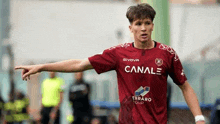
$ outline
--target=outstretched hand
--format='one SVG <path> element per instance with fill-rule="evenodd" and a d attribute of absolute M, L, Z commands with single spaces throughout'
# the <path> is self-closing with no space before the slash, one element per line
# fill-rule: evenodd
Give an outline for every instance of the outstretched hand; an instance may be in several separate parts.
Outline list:
<path fill-rule="evenodd" d="M 28 66 L 17 66 L 16 65 L 15 70 L 19 69 L 23 69 L 22 72 L 22 79 L 27 81 L 27 79 L 30 79 L 30 75 L 35 74 L 38 72 L 40 72 L 41 65 L 32 65 Z"/>

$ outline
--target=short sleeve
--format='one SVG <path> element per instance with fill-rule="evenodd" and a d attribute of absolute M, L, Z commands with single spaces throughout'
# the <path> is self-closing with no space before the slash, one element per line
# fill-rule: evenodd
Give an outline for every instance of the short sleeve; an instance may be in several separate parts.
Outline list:
<path fill-rule="evenodd" d="M 175 84 L 179 85 L 183 85 L 187 79 L 184 73 L 184 70 L 180 60 L 177 54 L 176 55 L 176 51 L 174 55 L 173 53 L 171 57 L 172 62 L 171 60 L 171 65 L 169 70 L 169 74 Z"/>
<path fill-rule="evenodd" d="M 98 74 L 112 70 L 115 70 L 116 68 L 117 58 L 116 60 L 115 51 L 114 47 L 112 50 L 111 48 L 109 49 L 103 50 L 105 51 L 101 54 L 97 54 L 93 56 L 88 58 L 91 64 Z"/>

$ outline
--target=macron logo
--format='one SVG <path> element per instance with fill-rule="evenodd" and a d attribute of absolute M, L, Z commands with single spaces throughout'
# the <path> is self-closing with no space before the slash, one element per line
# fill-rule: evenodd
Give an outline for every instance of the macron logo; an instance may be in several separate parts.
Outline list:
<path fill-rule="evenodd" d="M 123 61 L 134 62 L 139 62 L 139 59 L 133 59 L 123 58 Z"/>

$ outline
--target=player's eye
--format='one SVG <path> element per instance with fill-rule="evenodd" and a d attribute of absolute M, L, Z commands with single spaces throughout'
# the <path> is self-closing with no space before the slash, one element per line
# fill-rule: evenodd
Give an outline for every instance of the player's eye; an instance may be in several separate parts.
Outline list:
<path fill-rule="evenodd" d="M 144 24 L 148 25 L 152 24 L 148 21 Z"/>
<path fill-rule="evenodd" d="M 140 22 L 136 22 L 136 25 L 140 26 L 142 23 Z"/>

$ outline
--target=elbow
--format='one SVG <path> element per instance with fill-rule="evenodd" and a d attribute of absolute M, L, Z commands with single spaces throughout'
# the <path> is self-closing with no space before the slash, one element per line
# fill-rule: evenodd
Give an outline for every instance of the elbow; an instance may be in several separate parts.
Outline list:
<path fill-rule="evenodd" d="M 79 63 L 77 71 L 80 72 L 87 70 L 87 68 L 84 60 L 83 60 Z"/>
<path fill-rule="evenodd" d="M 71 63 L 70 67 L 64 72 L 79 72 L 83 71 L 82 61 L 76 61 L 72 63 Z"/>
<path fill-rule="evenodd" d="M 78 65 L 76 73 L 77 72 L 81 72 L 85 70 L 85 67 L 84 67 L 82 62 Z"/>
<path fill-rule="evenodd" d="M 71 72 L 81 72 L 87 70 L 91 68 L 90 65 L 89 61 L 85 59 L 86 60 L 79 60 L 74 64 L 73 64 L 71 68 Z"/>

